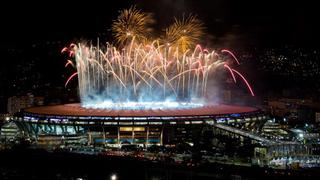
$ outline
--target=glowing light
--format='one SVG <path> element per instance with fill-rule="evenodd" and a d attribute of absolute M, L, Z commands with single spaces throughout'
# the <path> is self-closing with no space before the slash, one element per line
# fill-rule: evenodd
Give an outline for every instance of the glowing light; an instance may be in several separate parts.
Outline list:
<path fill-rule="evenodd" d="M 78 73 L 76 72 L 72 74 L 67 80 L 65 84 L 65 87 L 68 85 L 69 81 L 73 79 Z"/>
<path fill-rule="evenodd" d="M 152 40 L 151 33 L 153 31 L 150 27 L 154 21 L 151 15 L 135 8 L 134 6 L 129 9 L 121 11 L 117 19 L 113 22 L 112 31 L 118 46 L 107 43 L 105 46 L 101 46 L 98 42 L 97 46 L 81 44 L 72 44 L 68 47 L 63 48 L 61 52 L 69 54 L 69 59 L 65 65 L 66 68 L 70 65 L 77 70 L 66 80 L 65 87 L 77 74 L 78 78 L 79 93 L 82 106 L 87 108 L 128 109 L 141 109 L 192 108 L 203 106 L 203 99 L 206 99 L 208 95 L 208 81 L 213 78 L 216 71 L 222 64 L 229 71 L 236 84 L 236 78 L 234 72 L 241 77 L 248 87 L 253 97 L 254 95 L 252 89 L 246 79 L 237 71 L 228 66 L 217 52 L 203 48 L 198 43 L 204 34 L 204 28 L 203 23 L 194 16 L 183 17 L 182 20 L 175 19 L 175 21 L 172 25 L 165 29 L 165 34 L 156 40 Z M 220 53 L 229 53 L 238 64 L 240 63 L 231 51 L 224 49 Z"/>
<path fill-rule="evenodd" d="M 65 46 L 61 51 L 61 53 L 67 52 L 68 50 L 67 46 L 66 48 Z"/>
<path fill-rule="evenodd" d="M 243 80 L 247 86 L 252 96 L 255 96 L 253 91 L 250 85 L 246 79 L 242 74 L 237 71 L 233 69 L 232 70 L 232 71 L 238 74 Z"/>
<path fill-rule="evenodd" d="M 75 52 L 71 50 L 70 52 L 69 50 L 69 57 L 73 57 L 75 53 Z"/>
<path fill-rule="evenodd" d="M 231 55 L 238 65 L 239 64 L 240 64 L 238 60 L 234 54 L 235 53 L 233 53 L 230 51 L 226 49 L 222 49 L 221 52 L 223 53 L 227 53 Z"/>
<path fill-rule="evenodd" d="M 145 131 L 145 127 L 120 127 L 120 129 L 118 130 L 123 131 Z"/>
<path fill-rule="evenodd" d="M 297 134 L 299 135 L 299 138 L 303 138 L 304 136 L 304 134 L 302 133 Z"/>
<path fill-rule="evenodd" d="M 167 49 L 155 42 L 146 45 L 142 44 L 137 44 L 133 41 L 128 45 L 118 51 L 116 47 L 108 44 L 105 51 L 97 47 L 88 47 L 80 44 L 72 49 L 75 53 L 75 58 L 78 75 L 80 96 L 84 105 L 88 102 L 97 99 L 97 95 L 112 102 L 148 102 L 184 99 L 203 98 L 208 90 L 207 81 L 217 67 L 223 65 L 223 61 L 217 57 L 214 53 L 204 53 L 201 47 L 197 46 L 193 51 L 189 51 L 182 56 L 170 55 L 167 54 Z"/>
<path fill-rule="evenodd" d="M 234 74 L 231 68 L 226 64 L 224 64 L 224 66 L 230 73 L 234 81 L 234 83 L 236 83 L 236 79 Z"/>
<path fill-rule="evenodd" d="M 200 39 L 204 34 L 204 27 L 202 22 L 194 16 L 189 15 L 186 19 L 183 15 L 182 20 L 176 19 L 175 17 L 175 22 L 165 30 L 165 36 L 164 40 L 169 43 L 170 43 L 174 50 L 176 49 L 181 51 L 183 53 L 190 49 L 194 48 L 194 46 L 198 43 Z"/>
<path fill-rule="evenodd" d="M 72 61 L 71 60 L 67 60 L 67 64 L 66 62 L 65 67 L 68 67 L 66 66 L 70 65 L 74 67 L 74 65 Z"/>
<path fill-rule="evenodd" d="M 83 103 L 83 107 L 87 108 L 96 109 L 112 109 L 127 110 L 125 109 L 135 110 L 152 109 L 156 110 L 161 109 L 183 109 L 200 107 L 204 106 L 204 105 L 200 103 L 182 102 L 119 102 L 103 101 L 101 102 L 93 101 Z"/>
<path fill-rule="evenodd" d="M 117 178 L 116 174 L 112 174 L 114 175 L 111 175 L 110 179 L 113 180 L 117 180 Z"/>
<path fill-rule="evenodd" d="M 130 9 L 126 9 L 122 11 L 121 12 L 117 19 L 113 23 L 112 27 L 112 31 L 116 40 L 118 44 L 125 45 L 126 41 L 130 43 L 133 37 L 138 41 L 140 42 L 144 42 L 150 35 L 153 30 L 152 30 L 151 26 L 154 22 L 154 20 L 151 14 L 145 13 L 138 9 L 134 6 L 133 5 Z"/>

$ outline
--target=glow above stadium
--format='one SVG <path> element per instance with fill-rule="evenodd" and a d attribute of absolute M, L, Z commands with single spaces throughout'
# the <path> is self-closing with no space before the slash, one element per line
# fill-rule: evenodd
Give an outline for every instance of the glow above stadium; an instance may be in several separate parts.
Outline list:
<path fill-rule="evenodd" d="M 95 46 L 84 43 L 72 44 L 61 51 L 64 53 L 68 53 L 69 57 L 65 67 L 72 66 L 76 71 L 67 79 L 66 86 L 74 77 L 78 77 L 79 92 L 82 106 L 86 108 L 103 109 L 168 109 L 172 108 L 177 109 L 193 108 L 203 106 L 202 100 L 200 104 L 198 99 L 206 99 L 210 92 L 209 81 L 214 80 L 215 73 L 221 69 L 226 69 L 231 75 L 235 83 L 238 76 L 247 86 L 252 96 L 255 96 L 248 82 L 241 73 L 231 67 L 234 64 L 239 65 L 239 61 L 231 51 L 224 49 L 220 51 L 213 50 L 211 51 L 202 47 L 198 43 L 204 34 L 204 28 L 202 23 L 194 16 L 185 17 L 181 20 L 175 19 L 175 22 L 165 30 L 165 35 L 158 37 L 152 37 L 149 25 L 153 21 L 151 15 L 142 12 L 133 7 L 128 10 L 123 10 L 112 26 L 113 33 L 117 42 L 117 46 L 107 43 L 101 46 L 99 43 Z"/>
<path fill-rule="evenodd" d="M 129 110 L 127 109 L 133 110 L 137 110 L 150 109 L 154 110 L 159 109 L 179 109 L 192 108 L 201 107 L 205 105 L 199 103 L 183 102 L 121 102 L 117 103 L 109 101 L 98 102 L 92 101 L 85 104 L 81 105 L 86 108 L 99 109 L 117 109 L 122 110 L 120 109 Z"/>

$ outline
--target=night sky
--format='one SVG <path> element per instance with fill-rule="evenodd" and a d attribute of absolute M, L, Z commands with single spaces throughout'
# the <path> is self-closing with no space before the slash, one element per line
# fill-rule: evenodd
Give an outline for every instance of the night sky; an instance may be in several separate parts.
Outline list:
<path fill-rule="evenodd" d="M 2 33 L 1 48 L 5 48 L 11 45 L 16 46 L 17 44 L 26 45 L 36 42 L 60 39 L 64 41 L 70 41 L 81 38 L 93 38 L 98 36 L 103 38 L 110 33 L 108 31 L 111 21 L 117 17 L 119 10 L 129 7 L 134 4 L 146 11 L 154 12 L 157 22 L 162 28 L 172 22 L 173 16 L 179 16 L 190 13 L 196 14 L 206 23 L 208 34 L 214 36 L 218 39 L 226 40 L 230 36 L 245 36 L 248 42 L 254 42 L 260 44 L 268 44 L 291 43 L 303 46 L 318 46 L 319 33 L 319 29 L 317 24 L 318 12 L 314 1 L 282 2 L 274 0 L 247 1 L 213 0 L 161 0 L 157 1 L 141 0 L 134 1 L 105 1 L 104 3 L 91 1 L 84 3 L 66 1 L 58 3 L 56 1 L 26 4 L 14 2 L 5 5 L 1 5 L 1 13 Z"/>
<path fill-rule="evenodd" d="M 23 75 L 32 83 L 34 78 L 41 77 L 38 84 L 51 83 L 62 86 L 66 77 L 71 74 L 64 70 L 64 57 L 60 54 L 60 50 L 69 43 L 81 40 L 94 41 L 99 37 L 103 42 L 110 41 L 111 37 L 110 27 L 113 19 L 117 18 L 119 11 L 135 4 L 144 11 L 153 12 L 157 22 L 156 29 L 162 29 L 172 22 L 174 16 L 179 17 L 183 14 L 193 13 L 203 20 L 207 28 L 208 46 L 236 49 L 240 47 L 281 47 L 288 44 L 297 47 L 319 48 L 320 30 L 318 24 L 318 9 L 315 1 L 299 1 L 295 2 L 270 0 L 248 1 L 212 0 L 162 0 L 108 1 L 89 1 L 84 3 L 77 1 L 67 1 L 63 2 L 49 1 L 26 3 L 11 1 L 0 6 L 1 28 L 0 50 L 1 54 L 0 81 L 0 98 L 5 98 L 14 92 L 7 86 L 20 86 L 19 82 L 13 81 Z M 25 75 L 22 71 L 28 71 Z"/>

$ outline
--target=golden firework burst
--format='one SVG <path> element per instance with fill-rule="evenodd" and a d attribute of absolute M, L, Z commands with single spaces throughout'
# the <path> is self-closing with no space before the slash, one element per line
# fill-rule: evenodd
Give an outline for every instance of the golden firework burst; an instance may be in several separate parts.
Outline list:
<path fill-rule="evenodd" d="M 195 16 L 190 15 L 186 18 L 184 17 L 180 20 L 176 18 L 175 19 L 174 23 L 172 25 L 165 29 L 165 34 L 164 41 L 170 45 L 170 46 L 178 49 L 183 52 L 185 52 L 189 49 L 193 48 L 199 41 L 200 39 L 204 34 L 204 27 L 202 22 Z"/>
<path fill-rule="evenodd" d="M 121 11 L 119 16 L 118 17 L 113 23 L 112 27 L 112 31 L 117 43 L 122 45 L 127 43 L 128 42 L 129 42 L 134 38 L 136 42 L 145 42 L 150 36 L 153 30 L 150 26 L 155 22 L 151 13 L 145 13 L 138 9 L 134 6 L 130 7 L 132 8 L 126 9 Z"/>

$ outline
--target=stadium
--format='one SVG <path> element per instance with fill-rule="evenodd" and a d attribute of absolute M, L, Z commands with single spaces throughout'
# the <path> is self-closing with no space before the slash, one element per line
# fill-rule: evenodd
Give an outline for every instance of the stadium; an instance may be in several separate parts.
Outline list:
<path fill-rule="evenodd" d="M 211 127 L 217 124 L 224 124 L 241 128 L 252 126 L 257 123 L 262 123 L 266 118 L 261 111 L 257 108 L 247 106 L 227 105 L 208 105 L 201 107 L 185 109 L 172 109 L 156 110 L 152 109 L 134 110 L 89 109 L 81 107 L 80 104 L 67 104 L 63 105 L 46 106 L 27 108 L 16 118 L 15 122 L 24 135 L 34 139 L 40 145 L 55 145 L 63 143 L 106 144 L 110 146 L 118 147 L 124 144 L 134 144 L 143 146 L 154 145 L 173 145 L 180 142 L 194 142 L 201 134 L 204 129 Z"/>
<path fill-rule="evenodd" d="M 183 142 L 190 143 L 197 142 L 205 130 L 220 124 L 225 124 L 250 130 L 254 129 L 256 122 L 263 122 L 266 118 L 259 109 L 245 106 L 210 104 L 210 98 L 218 86 L 213 86 L 219 75 L 220 71 L 226 72 L 233 83 L 244 83 L 253 98 L 255 95 L 250 84 L 243 74 L 235 69 L 240 63 L 233 53 L 226 49 L 210 50 L 198 44 L 204 34 L 204 27 L 201 21 L 191 15 L 185 19 L 175 21 L 171 26 L 167 27 L 164 35 L 154 39 L 145 34 L 153 17 L 133 7 L 129 9 L 121 11 L 119 16 L 112 25 L 113 36 L 118 43 L 101 45 L 97 41 L 97 45 L 80 42 L 72 43 L 61 50 L 67 60 L 65 66 L 73 72 L 66 81 L 65 88 L 69 85 L 70 81 L 78 80 L 79 104 L 69 104 L 28 108 L 23 110 L 15 120 L 17 126 L 22 132 L 23 136 L 27 135 L 39 144 L 50 145 L 70 143 L 101 144 L 118 147 L 124 144 L 136 144 L 144 146 L 153 145 L 172 145 Z"/>

